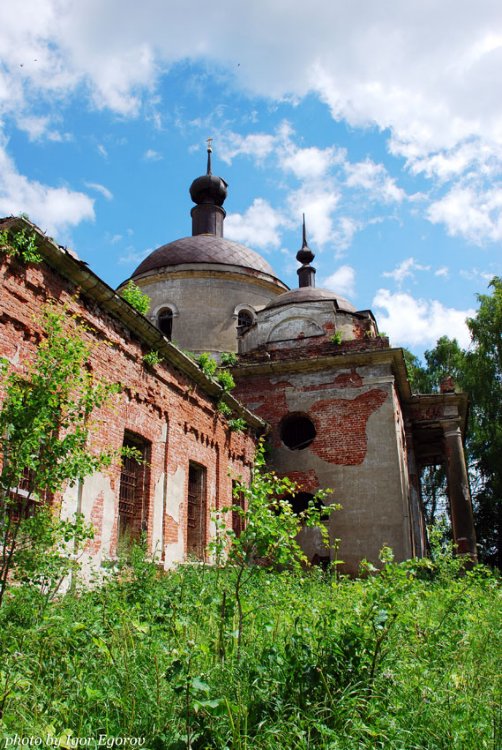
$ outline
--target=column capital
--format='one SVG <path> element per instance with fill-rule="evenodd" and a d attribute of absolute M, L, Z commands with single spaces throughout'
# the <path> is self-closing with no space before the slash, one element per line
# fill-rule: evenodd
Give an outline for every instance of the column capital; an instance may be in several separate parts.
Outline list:
<path fill-rule="evenodd" d="M 460 425 L 460 421 L 457 417 L 453 419 L 443 420 L 440 423 L 443 433 L 446 438 L 451 436 L 452 437 L 462 436 Z"/>

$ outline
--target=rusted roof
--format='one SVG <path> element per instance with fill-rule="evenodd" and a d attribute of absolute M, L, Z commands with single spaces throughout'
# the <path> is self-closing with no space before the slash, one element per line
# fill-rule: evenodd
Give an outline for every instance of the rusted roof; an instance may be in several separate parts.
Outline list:
<path fill-rule="evenodd" d="M 160 247 L 151 253 L 137 268 L 132 274 L 133 278 L 147 272 L 169 266 L 185 264 L 214 263 L 240 266 L 264 273 L 276 278 L 275 274 L 272 268 L 259 254 L 243 245 L 214 235 L 202 234 L 176 240 Z"/>
<path fill-rule="evenodd" d="M 304 287 L 291 290 L 280 295 L 267 304 L 266 309 L 271 309 L 290 304 L 299 304 L 308 302 L 333 301 L 339 310 L 349 312 L 356 312 L 356 308 L 349 302 L 332 291 L 313 287 Z"/>

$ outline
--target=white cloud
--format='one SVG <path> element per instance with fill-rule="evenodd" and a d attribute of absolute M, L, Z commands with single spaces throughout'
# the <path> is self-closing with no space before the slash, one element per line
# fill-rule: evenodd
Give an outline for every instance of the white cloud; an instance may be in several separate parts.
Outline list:
<path fill-rule="evenodd" d="M 4 149 L 0 144 L 0 215 L 27 213 L 34 222 L 40 225 L 41 229 L 52 235 L 56 235 L 70 226 L 74 226 L 85 220 L 94 219 L 94 213 L 93 200 L 81 192 L 75 192 L 66 187 L 51 187 L 36 181 L 31 181 L 25 176 L 20 174 Z"/>
<path fill-rule="evenodd" d="M 353 218 L 346 216 L 341 216 L 338 220 L 333 233 L 333 244 L 336 250 L 337 257 L 344 255 L 344 251 L 348 249 L 352 243 L 353 238 L 356 232 L 361 228 L 361 224 Z"/>
<path fill-rule="evenodd" d="M 335 163 L 339 160 L 339 155 L 334 147 L 324 149 L 320 149 L 315 147 L 301 148 L 295 148 L 290 140 L 286 148 L 283 149 L 283 153 L 279 155 L 279 163 L 282 169 L 286 171 L 291 171 L 299 180 L 316 180 L 325 177 L 331 165 Z"/>
<path fill-rule="evenodd" d="M 439 268 L 434 272 L 435 277 L 436 276 L 441 277 L 448 278 L 449 274 L 449 270 L 447 266 L 443 266 Z"/>
<path fill-rule="evenodd" d="M 217 12 L 202 13 L 200 3 L 189 0 L 181 5 L 151 0 L 139 4 L 129 0 L 24 0 L 21 14 L 14 2 L 0 4 L 0 116 L 9 115 L 33 138 L 62 138 L 52 122 L 59 103 L 77 95 L 82 106 L 107 108 L 123 117 L 135 117 L 144 107 L 144 114 L 158 124 L 156 86 L 160 76 L 182 60 L 201 61 L 222 72 L 221 80 L 245 92 L 272 99 L 287 99 L 293 103 L 313 91 L 330 107 L 333 117 L 354 126 L 370 126 L 389 133 L 390 152 L 406 159 L 410 171 L 441 182 L 469 177 L 469 183 L 455 184 L 449 192 L 429 206 L 429 221 L 445 224 L 448 232 L 477 242 L 499 240 L 502 234 L 498 190 L 484 183 L 502 172 L 502 113 L 499 92 L 502 57 L 502 4 L 497 0 L 444 0 L 440 3 L 389 1 L 383 6 L 369 0 L 354 2 L 315 0 L 307 15 L 301 0 L 290 0 L 286 14 L 282 2 L 267 0 L 236 4 L 231 0 L 220 0 Z M 308 147 L 278 152 L 288 135 L 284 133 L 229 134 L 219 153 L 228 164 L 239 154 L 263 161 L 275 151 L 283 166 L 300 180 L 326 180 L 337 151 Z M 407 196 L 382 166 L 367 159 L 348 168 L 347 185 L 373 194 L 380 202 L 401 203 Z M 326 225 L 318 233 L 325 238 L 331 214 L 321 210 Z M 336 194 L 336 185 L 323 185 L 324 193 Z M 106 157 L 106 150 L 101 144 L 97 149 Z"/>
<path fill-rule="evenodd" d="M 375 199 L 377 198 L 385 202 L 400 202 L 404 199 L 406 195 L 404 191 L 396 185 L 395 181 L 387 172 L 383 164 L 378 164 L 369 159 L 356 163 L 352 163 L 346 162 L 345 169 L 347 176 L 346 182 L 347 186 L 354 188 L 361 188 L 371 193 L 371 197 Z"/>
<path fill-rule="evenodd" d="M 251 156 L 258 162 L 262 161 L 272 153 L 277 141 L 277 136 L 263 133 L 256 133 L 243 136 L 237 133 L 231 131 L 222 135 L 218 140 L 218 155 L 226 164 L 231 164 L 233 159 L 241 155 Z"/>
<path fill-rule="evenodd" d="M 427 214 L 429 220 L 433 223 L 443 223 L 446 227 L 448 234 L 452 236 L 461 236 L 475 243 L 479 244 L 486 240 L 493 241 L 498 241 L 502 239 L 502 188 L 480 189 L 478 190 L 471 186 L 464 186 L 458 185 L 449 190 L 443 197 L 430 205 Z"/>
<path fill-rule="evenodd" d="M 158 152 L 153 149 L 147 149 L 144 154 L 144 159 L 148 161 L 158 161 L 163 159 L 163 158 L 162 154 Z"/>
<path fill-rule="evenodd" d="M 343 265 L 327 278 L 323 281 L 323 287 L 333 290 L 349 298 L 349 299 L 355 295 L 355 269 L 348 265 Z"/>
<path fill-rule="evenodd" d="M 315 246 L 322 246 L 333 240 L 333 214 L 340 199 L 339 192 L 328 187 L 313 185 L 307 183 L 299 189 L 291 193 L 288 197 L 289 210 L 292 217 L 298 217 L 298 226 L 300 226 L 300 216 L 305 213 L 308 232 Z"/>
<path fill-rule="evenodd" d="M 85 184 L 88 189 L 94 190 L 99 193 L 107 200 L 112 200 L 113 196 L 112 192 L 104 186 L 98 183 L 86 182 Z"/>
<path fill-rule="evenodd" d="M 502 7 L 497 0 L 444 0 L 440 3 L 404 3 L 400 0 L 389 0 L 384 7 L 374 2 L 351 3 L 315 0 L 307 15 L 302 1 L 290 0 L 286 15 L 282 3 L 263 0 L 237 5 L 231 0 L 221 0 L 216 13 L 202 13 L 200 4 L 192 0 L 176 5 L 149 0 L 139 4 L 129 0 L 86 0 L 25 0 L 20 14 L 14 4 L 3 3 L 0 13 L 0 59 L 9 61 L 11 77 L 3 100 L 22 102 L 26 91 L 37 89 L 55 94 L 75 90 L 84 82 L 95 103 L 127 116 L 137 112 L 143 96 L 152 92 L 160 71 L 181 60 L 205 58 L 227 68 L 242 88 L 265 97 L 299 97 L 316 90 L 330 107 L 336 119 L 346 119 L 351 125 L 372 124 L 392 132 L 394 150 L 422 156 L 453 147 L 473 136 L 500 142 L 502 135 L 502 116 L 497 95 L 502 57 Z"/>
<path fill-rule="evenodd" d="M 257 198 L 244 214 L 234 213 L 228 215 L 225 221 L 225 236 L 232 240 L 248 244 L 252 247 L 264 248 L 271 247 L 279 248 L 280 242 L 279 228 L 285 223 L 282 215 L 271 207 L 269 203 L 261 198 Z"/>
<path fill-rule="evenodd" d="M 393 345 L 410 346 L 433 346 L 440 337 L 444 335 L 457 339 L 462 347 L 467 347 L 471 341 L 468 329 L 465 323 L 465 318 L 474 316 L 475 309 L 460 310 L 445 307 L 441 302 L 435 300 L 417 299 L 410 295 L 401 292 L 393 293 L 386 289 L 378 289 L 372 303 L 380 330 L 384 331 L 389 335 Z"/>
<path fill-rule="evenodd" d="M 417 263 L 413 257 L 411 257 L 402 261 L 393 271 L 387 272 L 383 272 L 381 276 L 392 278 L 400 286 L 406 278 L 414 278 L 414 271 L 429 271 L 431 266 L 425 266 Z"/>

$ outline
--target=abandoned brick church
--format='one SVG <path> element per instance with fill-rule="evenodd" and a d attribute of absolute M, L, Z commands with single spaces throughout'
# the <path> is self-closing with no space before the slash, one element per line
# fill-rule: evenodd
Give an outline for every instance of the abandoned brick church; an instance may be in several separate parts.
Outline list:
<path fill-rule="evenodd" d="M 445 464 L 453 532 L 459 552 L 475 558 L 476 548 L 463 444 L 468 400 L 447 382 L 438 394 L 412 395 L 401 348 L 390 348 L 370 310 L 358 310 L 334 291 L 315 288 L 314 254 L 308 245 L 304 227 L 302 248 L 297 252 L 299 287 L 290 291 L 266 261 L 250 248 L 224 238 L 226 182 L 212 173 L 209 150 L 207 173 L 192 182 L 192 235 L 163 245 L 149 255 L 132 274 L 132 279 L 151 300 L 150 312 L 144 317 L 78 259 L 22 217 L 1 220 L 0 230 L 34 232 L 43 263 L 27 264 L 0 252 L 0 354 L 21 370 L 42 336 L 36 316 L 45 301 L 65 303 L 87 323 L 90 337 L 104 345 L 95 348 L 91 365 L 97 377 L 123 384 L 116 402 L 102 411 L 102 428 L 94 437 L 96 447 L 136 446 L 147 460 L 141 464 L 129 460 L 64 491 L 62 513 L 82 512 L 96 530 L 89 551 L 95 564 L 115 558 L 121 535 L 145 533 L 149 549 L 165 567 L 192 556 L 203 560 L 213 530 L 211 512 L 231 504 L 233 484 L 251 477 L 256 439 L 268 435 L 270 467 L 298 482 L 298 494 L 290 500 L 299 511 L 319 488 L 334 489 L 327 502 L 341 503 L 343 509 L 330 516 L 330 537 L 341 540 L 338 555 L 347 573 L 355 573 L 362 558 L 376 563 L 382 545 L 391 545 L 397 560 L 425 554 L 427 545 L 421 505 L 420 474 L 423 465 Z M 228 394 L 184 352 L 238 353 L 238 361 L 232 371 L 237 387 Z M 314 533 L 302 533 L 302 544 L 311 560 L 329 556 Z M 246 422 L 246 430 L 237 432 L 217 404 L 223 399 L 227 413 Z M 147 366 L 143 357 L 155 350 L 163 360 Z"/>

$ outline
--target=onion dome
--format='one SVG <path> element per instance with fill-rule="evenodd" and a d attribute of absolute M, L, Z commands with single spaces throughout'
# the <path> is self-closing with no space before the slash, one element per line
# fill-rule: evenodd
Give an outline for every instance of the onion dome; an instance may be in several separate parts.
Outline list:
<path fill-rule="evenodd" d="M 211 143 L 212 139 L 208 139 L 208 146 L 207 151 L 208 155 L 207 164 L 207 173 L 195 179 L 190 186 L 190 195 L 194 203 L 198 205 L 205 204 L 215 205 L 221 208 L 227 196 L 227 191 L 228 185 L 222 178 L 212 174 L 211 165 L 211 158 L 212 150 Z"/>

